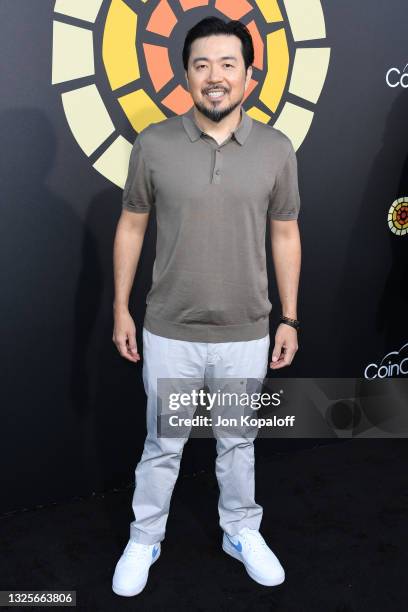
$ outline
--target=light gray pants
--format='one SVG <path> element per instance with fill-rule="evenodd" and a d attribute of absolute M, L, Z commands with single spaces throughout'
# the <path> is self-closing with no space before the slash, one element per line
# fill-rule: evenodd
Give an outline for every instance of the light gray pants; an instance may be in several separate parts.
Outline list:
<path fill-rule="evenodd" d="M 211 392 L 211 378 L 264 378 L 267 372 L 270 341 L 269 335 L 257 340 L 219 343 L 195 342 L 171 339 L 156 335 L 143 328 L 143 381 L 147 399 L 147 434 L 142 455 L 135 471 L 135 487 L 132 504 L 135 519 L 130 526 L 130 538 L 134 541 L 147 544 L 153 544 L 164 539 L 171 497 L 179 471 L 182 454 L 187 438 L 157 437 L 157 378 L 189 378 L 201 381 L 201 386 L 207 385 Z M 262 507 L 255 502 L 254 437 L 217 437 L 216 474 L 220 491 L 218 506 L 220 527 L 231 536 L 235 535 L 244 527 L 259 529 L 262 517 Z"/>

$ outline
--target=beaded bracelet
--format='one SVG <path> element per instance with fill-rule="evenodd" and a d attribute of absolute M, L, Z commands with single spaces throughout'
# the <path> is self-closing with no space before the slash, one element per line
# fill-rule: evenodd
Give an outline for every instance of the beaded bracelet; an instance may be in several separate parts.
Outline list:
<path fill-rule="evenodd" d="M 300 327 L 300 322 L 296 319 L 294 319 L 281 315 L 280 320 L 281 323 L 284 323 L 294 328 L 298 331 L 299 331 Z"/>

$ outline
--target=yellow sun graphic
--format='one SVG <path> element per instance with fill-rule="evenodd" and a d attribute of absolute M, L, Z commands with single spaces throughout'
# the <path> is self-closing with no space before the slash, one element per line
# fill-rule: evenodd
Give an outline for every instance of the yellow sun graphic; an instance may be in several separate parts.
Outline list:
<path fill-rule="evenodd" d="M 395 234 L 400 236 L 404 235 L 408 233 L 408 196 L 404 197 L 401 197 L 395 200 L 391 206 L 388 212 L 388 224 L 391 231 Z"/>
<path fill-rule="evenodd" d="M 314 116 L 314 108 L 320 97 L 327 75 L 330 58 L 330 48 L 321 44 L 327 38 L 321 0 L 172 0 L 56 0 L 54 8 L 52 74 L 52 84 L 60 87 L 63 108 L 72 133 L 85 155 L 95 157 L 93 167 L 115 185 L 124 188 L 132 143 L 117 131 L 118 113 L 122 113 L 137 134 L 151 123 L 164 120 L 167 116 L 184 113 L 193 105 L 192 98 L 184 85 L 180 49 L 188 29 L 199 20 L 210 15 L 240 20 L 248 26 L 254 45 L 253 74 L 243 102 L 245 110 L 254 119 L 272 125 L 286 134 L 297 151 L 306 137 Z"/>

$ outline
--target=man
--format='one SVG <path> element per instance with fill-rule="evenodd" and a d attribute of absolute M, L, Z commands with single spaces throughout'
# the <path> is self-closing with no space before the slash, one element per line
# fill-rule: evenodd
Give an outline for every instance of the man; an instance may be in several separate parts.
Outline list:
<path fill-rule="evenodd" d="M 269 348 L 269 303 L 265 251 L 266 220 L 270 222 L 272 252 L 283 317 L 276 332 L 270 368 L 277 370 L 290 364 L 297 349 L 297 296 L 301 254 L 297 219 L 300 206 L 295 152 L 289 139 L 281 132 L 250 117 L 241 105 L 252 74 L 253 48 L 250 32 L 238 21 L 225 22 L 212 16 L 199 22 L 188 32 L 182 52 L 187 85 L 195 105 L 188 112 L 149 126 L 138 135 L 133 146 L 114 247 L 115 298 L 113 340 L 121 355 L 132 362 L 139 362 L 135 326 L 128 309 L 128 301 L 150 212 L 154 206 L 157 220 L 157 240 L 152 287 L 148 294 L 143 330 L 143 379 L 147 397 L 147 435 L 142 456 L 136 468 L 136 485 L 132 504 L 135 518 L 130 527 L 130 539 L 115 569 L 112 587 L 117 595 L 132 596 L 143 591 L 151 564 L 159 558 L 171 498 L 186 438 L 157 436 L 157 382 L 159 378 L 177 378 L 193 382 L 209 383 L 216 377 L 266 377 Z M 254 500 L 254 439 L 217 437 L 216 473 L 220 489 L 219 510 L 223 550 L 244 564 L 249 575 L 260 584 L 273 586 L 284 581 L 285 574 L 282 566 L 259 532 L 263 509 Z"/>

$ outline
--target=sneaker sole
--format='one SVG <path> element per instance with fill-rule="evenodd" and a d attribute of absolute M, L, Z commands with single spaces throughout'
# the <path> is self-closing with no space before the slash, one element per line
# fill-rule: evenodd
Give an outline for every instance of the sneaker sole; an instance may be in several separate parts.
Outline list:
<path fill-rule="evenodd" d="M 246 566 L 239 552 L 234 549 L 236 548 L 230 547 L 224 543 L 224 539 L 222 543 L 222 548 L 224 551 L 226 553 L 243 564 L 249 576 L 255 581 L 260 584 L 264 586 L 277 586 L 283 583 L 285 579 L 285 575 L 281 578 L 277 580 L 266 580 L 261 578 L 256 574 L 252 570 Z"/>
<path fill-rule="evenodd" d="M 128 590 L 123 590 L 115 586 L 113 582 L 112 583 L 112 589 L 115 594 L 126 597 L 131 597 L 140 594 L 144 589 L 147 583 L 149 573 L 147 574 L 146 580 L 143 585 L 136 590 L 137 591 L 133 590 L 132 591 Z M 159 551 L 156 556 L 153 560 L 149 568 L 149 571 L 153 564 L 157 561 L 160 556 L 161 552 L 160 548 Z"/>

